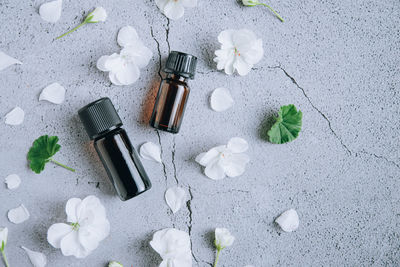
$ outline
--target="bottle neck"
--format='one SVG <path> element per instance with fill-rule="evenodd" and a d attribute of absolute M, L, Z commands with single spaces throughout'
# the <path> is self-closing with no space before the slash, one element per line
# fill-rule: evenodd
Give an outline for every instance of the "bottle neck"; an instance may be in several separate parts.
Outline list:
<path fill-rule="evenodd" d="M 171 79 L 169 80 L 177 81 L 181 82 L 186 83 L 188 78 L 182 76 L 177 74 L 172 73 L 168 73 L 166 79 Z"/>

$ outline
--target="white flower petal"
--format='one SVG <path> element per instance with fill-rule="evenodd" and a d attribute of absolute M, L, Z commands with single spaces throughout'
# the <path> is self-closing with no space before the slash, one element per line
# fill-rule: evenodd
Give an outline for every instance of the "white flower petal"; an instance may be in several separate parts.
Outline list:
<path fill-rule="evenodd" d="M 71 232 L 73 231 L 72 226 L 64 223 L 57 223 L 52 225 L 51 225 L 47 232 L 47 240 L 52 246 L 56 248 L 60 248 L 61 242 L 62 239 Z"/>
<path fill-rule="evenodd" d="M 116 73 L 114 72 L 109 72 L 109 78 L 112 83 L 112 84 L 120 86 L 125 85 L 120 82 L 119 81 L 116 76 Z"/>
<path fill-rule="evenodd" d="M 136 30 L 131 26 L 126 26 L 124 27 L 123 27 L 119 30 L 117 40 L 118 44 L 123 47 L 135 44 L 136 42 L 140 41 Z"/>
<path fill-rule="evenodd" d="M 184 7 L 180 1 L 169 1 L 165 6 L 163 10 L 164 13 L 166 17 L 170 18 L 168 19 L 176 20 L 184 16 Z"/>
<path fill-rule="evenodd" d="M 28 211 L 24 205 L 22 203 L 19 207 L 12 209 L 8 211 L 8 217 L 9 221 L 15 224 L 19 224 L 29 219 L 30 215 Z"/>
<path fill-rule="evenodd" d="M 242 56 L 236 56 L 233 64 L 233 68 L 237 70 L 237 71 L 240 76 L 244 76 L 248 74 L 250 72 L 253 65 L 248 64 L 243 58 Z"/>
<path fill-rule="evenodd" d="M 78 206 L 81 204 L 82 200 L 78 198 L 72 198 L 68 200 L 66 204 L 66 209 L 65 209 L 67 216 L 67 221 L 71 223 L 75 223 L 78 222 Z"/>
<path fill-rule="evenodd" d="M 5 123 L 9 125 L 13 125 L 13 126 L 22 124 L 24 120 L 25 113 L 21 108 L 17 106 L 5 116 Z"/>
<path fill-rule="evenodd" d="M 107 17 L 107 13 L 105 9 L 102 7 L 97 7 L 91 14 L 91 16 L 93 16 L 90 20 L 91 23 L 103 22 L 106 21 Z"/>
<path fill-rule="evenodd" d="M 5 178 L 5 183 L 7 184 L 7 188 L 11 190 L 18 188 L 21 182 L 21 181 L 20 177 L 16 174 L 11 174 Z"/>
<path fill-rule="evenodd" d="M 242 153 L 248 150 L 248 144 L 246 140 L 242 138 L 236 137 L 229 139 L 227 146 L 228 149 L 235 153 Z"/>
<path fill-rule="evenodd" d="M 153 55 L 151 50 L 142 44 L 143 43 L 139 40 L 138 42 L 131 44 L 127 46 L 122 49 L 120 54 L 123 58 L 124 57 L 130 58 L 131 61 L 140 68 L 147 66 Z"/>
<path fill-rule="evenodd" d="M 288 232 L 292 232 L 296 230 L 299 226 L 299 218 L 297 212 L 293 209 L 289 209 L 281 214 L 275 221 L 282 229 L 283 231 Z"/>
<path fill-rule="evenodd" d="M 151 142 L 145 142 L 140 148 L 139 152 L 141 157 L 148 160 L 152 160 L 157 162 L 162 163 L 161 156 L 161 150 L 160 146 Z"/>
<path fill-rule="evenodd" d="M 166 5 L 170 0 L 155 0 L 155 2 L 159 9 L 163 12 L 164 9 Z"/>
<path fill-rule="evenodd" d="M 2 245 L 4 241 L 4 244 L 6 247 L 8 235 L 8 228 L 6 227 L 4 228 L 0 227 L 0 248 Z"/>
<path fill-rule="evenodd" d="M 185 201 L 186 193 L 184 189 L 180 187 L 176 186 L 172 187 L 171 187 L 166 191 L 165 195 L 165 199 L 168 205 L 171 209 L 173 213 L 175 213 L 180 210 Z"/>
<path fill-rule="evenodd" d="M 217 148 L 213 148 L 208 151 L 209 152 L 199 154 L 196 158 L 195 161 L 199 163 L 199 164 L 203 166 L 207 166 L 209 163 L 217 158 L 219 158 L 218 157 L 220 153 Z"/>
<path fill-rule="evenodd" d="M 131 63 L 129 64 L 123 65 L 121 70 L 117 72 L 115 72 L 117 80 L 124 85 L 130 85 L 137 81 L 140 75 L 140 71 L 138 67 L 135 64 Z"/>
<path fill-rule="evenodd" d="M 86 250 L 80 243 L 78 233 L 77 231 L 72 231 L 62 238 L 60 245 L 61 251 L 64 256 L 69 256 L 73 255 L 77 258 L 83 258 L 89 255 L 92 251 Z"/>
<path fill-rule="evenodd" d="M 234 101 L 228 89 L 224 88 L 216 88 L 212 93 L 210 99 L 210 105 L 213 110 L 218 112 L 227 110 L 228 109 L 234 104 Z"/>
<path fill-rule="evenodd" d="M 48 2 L 41 5 L 39 9 L 39 13 L 42 19 L 49 22 L 54 23 L 58 21 L 61 16 L 62 6 L 62 0 L 57 0 L 49 2 Z"/>
<path fill-rule="evenodd" d="M 104 68 L 108 71 L 116 72 L 120 71 L 123 67 L 124 62 L 122 58 L 119 54 L 115 53 L 111 54 L 113 55 L 108 56 L 108 57 L 104 62 Z"/>
<path fill-rule="evenodd" d="M 224 228 L 216 228 L 215 231 L 215 244 L 220 247 L 223 248 L 228 247 L 232 245 L 235 239 L 235 237 L 230 233 L 228 229 Z"/>
<path fill-rule="evenodd" d="M 97 68 L 102 71 L 107 72 L 105 71 L 109 71 L 111 70 L 106 67 L 106 63 L 109 58 L 109 56 L 107 55 L 100 57 L 97 62 L 96 65 Z"/>
<path fill-rule="evenodd" d="M 231 154 L 233 155 L 229 155 L 229 159 L 227 164 L 223 166 L 225 174 L 230 177 L 236 177 L 241 175 L 245 172 L 245 168 L 247 164 L 249 161 L 249 157 L 245 154 Z"/>
<path fill-rule="evenodd" d="M 154 233 L 153 238 L 150 242 L 151 247 L 160 255 L 162 259 L 166 260 L 181 259 L 185 260 L 190 261 L 190 265 L 186 265 L 191 267 L 191 252 L 190 237 L 186 232 L 171 228 L 167 228 Z"/>
<path fill-rule="evenodd" d="M 229 29 L 221 32 L 218 36 L 218 40 L 222 45 L 223 46 L 222 49 L 234 48 L 233 37 L 235 30 L 231 29 Z"/>
<path fill-rule="evenodd" d="M 0 71 L 14 64 L 23 64 L 20 61 L 0 51 Z"/>
<path fill-rule="evenodd" d="M 253 65 L 259 62 L 262 58 L 264 54 L 264 52 L 262 44 L 262 39 L 257 39 L 254 43 L 251 49 L 247 52 L 242 54 L 243 59 L 249 64 Z"/>
<path fill-rule="evenodd" d="M 39 97 L 39 101 L 45 100 L 55 104 L 61 104 L 64 102 L 65 98 L 65 93 L 66 91 L 64 87 L 59 84 L 59 83 L 56 82 L 49 85 L 43 89 Z"/>
<path fill-rule="evenodd" d="M 23 246 L 20 247 L 25 250 L 31 262 L 34 267 L 42 267 L 46 266 L 47 262 L 46 256 L 42 253 L 34 251 L 31 250 Z"/>
<path fill-rule="evenodd" d="M 205 175 L 211 179 L 216 180 L 220 180 L 226 177 L 224 168 L 220 163 L 219 157 L 215 159 L 213 159 L 206 167 L 204 171 Z"/>

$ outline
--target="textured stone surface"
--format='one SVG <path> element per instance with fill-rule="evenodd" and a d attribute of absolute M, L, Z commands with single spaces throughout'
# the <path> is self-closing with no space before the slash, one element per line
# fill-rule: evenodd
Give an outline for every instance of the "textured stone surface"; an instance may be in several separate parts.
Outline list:
<path fill-rule="evenodd" d="M 42 251 L 48 256 L 49 266 L 105 266 L 109 260 L 116 259 L 128 266 L 156 266 L 161 260 L 148 244 L 154 231 L 166 227 L 174 227 L 190 232 L 193 248 L 194 266 L 210 266 L 213 260 L 212 231 L 216 226 L 229 228 L 237 238 L 234 245 L 222 252 L 220 266 L 313 266 L 400 265 L 400 156 L 399 152 L 400 80 L 400 2 L 396 0 L 368 1 L 299 0 L 269 2 L 287 20 L 282 24 L 264 7 L 246 8 L 234 0 L 201 1 L 196 9 L 187 9 L 183 19 L 169 22 L 151 0 L 83 1 L 64 0 L 62 18 L 55 24 L 47 23 L 40 18 L 37 11 L 41 1 L 22 1 L 0 0 L 0 50 L 22 61 L 23 65 L 10 67 L 0 73 L 0 113 L 2 117 L 17 104 L 27 112 L 23 125 L 12 127 L 0 123 L 0 176 L 4 178 L 11 173 L 17 173 L 22 179 L 21 187 L 12 192 L 3 185 L 0 189 L 0 226 L 7 226 L 10 230 L 7 252 L 11 266 L 29 266 L 28 258 L 20 246 Z M 117 107 L 133 143 L 137 146 L 146 141 L 161 143 L 164 165 L 143 160 L 153 183 L 153 190 L 125 203 L 118 199 L 99 162 L 77 117 L 77 109 L 102 96 L 109 96 Z M 110 235 L 93 254 L 82 260 L 66 257 L 46 242 L 46 231 L 51 224 L 65 220 L 64 205 L 70 197 L 84 197 L 93 193 L 105 204 L 112 227 Z M 199 56 L 198 74 L 192 85 L 191 96 L 181 132 L 175 135 L 155 131 L 146 124 L 159 78 L 160 59 L 164 63 L 169 49 L 185 51 Z M 135 27 L 143 41 L 154 53 L 153 59 L 133 86 L 119 87 L 110 84 L 106 74 L 96 70 L 95 63 L 100 56 L 120 51 L 115 39 L 118 29 L 128 24 Z M 254 30 L 264 41 L 265 57 L 247 77 L 229 76 L 215 70 L 212 60 L 219 32 L 226 29 L 244 27 Z M 238 178 L 213 181 L 206 178 L 193 157 L 213 146 L 225 143 L 235 135 L 249 140 L 251 161 L 245 174 Z M 263 140 L 263 128 L 280 105 L 293 103 L 304 112 L 303 129 L 297 141 L 284 145 L 273 145 Z M 50 164 L 40 176 L 27 168 L 26 153 L 33 140 L 42 134 L 59 135 L 62 147 L 56 159 L 77 168 L 76 174 Z M 54 37 L 77 25 L 87 11 L 98 5 L 105 6 L 110 16 L 105 23 L 86 26 L 65 38 L 54 42 Z M 230 88 L 236 105 L 226 112 L 216 113 L 209 108 L 208 97 L 213 89 L 222 86 Z M 170 212 L 163 198 L 166 187 L 177 184 L 184 187 L 190 197 L 185 207 L 175 215 Z M 43 87 L 57 81 L 67 88 L 66 102 L 59 106 L 37 100 Z M 296 208 L 300 217 L 300 228 L 294 233 L 283 233 L 272 221 L 287 208 Z M 6 212 L 23 203 L 30 212 L 32 217 L 21 225 L 13 225 L 7 219 Z"/>

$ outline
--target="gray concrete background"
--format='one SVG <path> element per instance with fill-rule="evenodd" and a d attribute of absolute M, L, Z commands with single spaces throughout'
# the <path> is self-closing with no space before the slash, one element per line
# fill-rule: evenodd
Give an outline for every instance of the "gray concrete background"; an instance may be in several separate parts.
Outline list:
<path fill-rule="evenodd" d="M 209 266 L 214 259 L 212 232 L 215 227 L 228 227 L 237 238 L 233 246 L 222 253 L 219 266 L 240 267 L 250 263 L 256 266 L 400 266 L 400 156 L 399 152 L 400 4 L 399 0 L 365 1 L 301 0 L 268 2 L 287 20 L 282 24 L 264 7 L 246 8 L 234 0 L 201 1 L 196 9 L 187 9 L 183 19 L 169 22 L 160 12 L 153 1 L 64 0 L 62 17 L 57 24 L 45 23 L 36 12 L 42 1 L 24 1 L 0 0 L 0 50 L 22 61 L 23 65 L 10 67 L 0 73 L 0 113 L 2 117 L 17 104 L 26 111 L 26 120 L 21 126 L 11 127 L 0 122 L 0 177 L 16 172 L 22 179 L 22 185 L 15 191 L 0 187 L 0 226 L 8 226 L 10 231 L 7 252 L 11 266 L 30 266 L 21 245 L 44 252 L 49 260 L 48 266 L 105 266 L 109 260 L 119 260 L 127 266 L 157 266 L 161 258 L 147 245 L 154 231 L 171 226 L 190 232 L 193 245 L 194 266 Z M 109 96 L 117 107 L 133 143 L 137 146 L 146 141 L 161 143 L 166 174 L 161 164 L 143 161 L 153 183 L 153 190 L 125 203 L 118 199 L 99 162 L 77 117 L 77 109 L 102 96 Z M 189 52 L 199 57 L 198 74 L 192 84 L 192 91 L 181 133 L 176 135 L 156 131 L 146 125 L 158 80 L 159 59 L 165 61 L 169 48 Z M 51 224 L 65 221 L 64 203 L 71 197 L 84 197 L 90 194 L 98 196 L 106 207 L 111 225 L 111 233 L 90 256 L 82 260 L 64 256 L 46 242 L 46 231 Z M 96 69 L 95 63 L 100 56 L 119 51 L 116 39 L 118 29 L 126 25 L 134 25 L 143 41 L 154 53 L 153 59 L 133 86 L 119 87 L 110 84 L 106 74 Z M 219 32 L 229 28 L 250 28 L 264 40 L 265 57 L 247 77 L 229 76 L 217 71 L 212 60 Z M 251 160 L 244 175 L 238 178 L 213 181 L 204 176 L 194 156 L 216 145 L 225 143 L 234 135 L 248 139 Z M 266 119 L 277 112 L 280 105 L 293 103 L 304 112 L 303 130 L 296 141 L 285 145 L 272 145 L 261 138 Z M 27 168 L 26 154 L 33 140 L 42 134 L 59 135 L 62 148 L 55 158 L 77 169 L 75 174 L 50 164 L 42 174 L 36 175 Z M 164 190 L 177 182 L 192 194 L 187 206 L 174 216 L 164 202 Z M 79 24 L 84 14 L 96 6 L 104 6 L 110 15 L 105 23 L 86 26 L 62 40 L 54 41 L 54 37 Z M 209 108 L 208 101 L 211 90 L 221 86 L 229 87 L 236 102 L 228 112 L 216 113 Z M 298 211 L 302 223 L 295 233 L 283 233 L 273 222 L 276 216 L 291 206 Z M 37 100 L 44 86 L 59 81 L 67 90 L 66 101 L 60 106 Z M 11 224 L 6 217 L 7 211 L 24 203 L 32 215 L 28 222 L 18 225 Z"/>

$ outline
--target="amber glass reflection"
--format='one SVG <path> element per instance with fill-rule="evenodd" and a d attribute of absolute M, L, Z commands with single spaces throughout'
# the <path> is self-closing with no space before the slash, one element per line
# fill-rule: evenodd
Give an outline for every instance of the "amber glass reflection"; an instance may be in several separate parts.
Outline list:
<path fill-rule="evenodd" d="M 167 78 L 162 81 L 159 90 L 153 111 L 152 116 L 150 120 L 150 125 L 155 128 L 169 132 L 173 133 L 177 133 L 180 128 L 190 90 L 186 82 L 186 78 L 178 75 L 169 74 Z"/>

